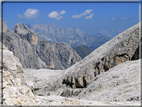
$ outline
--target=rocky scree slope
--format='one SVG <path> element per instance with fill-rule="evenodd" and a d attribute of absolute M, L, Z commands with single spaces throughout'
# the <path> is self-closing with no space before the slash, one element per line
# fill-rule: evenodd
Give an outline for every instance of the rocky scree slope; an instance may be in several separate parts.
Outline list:
<path fill-rule="evenodd" d="M 8 29 L 5 22 L 4 21 L 3 34 L 3 43 L 7 46 L 9 50 L 13 52 L 16 57 L 18 57 L 21 63 L 24 68 L 44 68 L 61 69 L 65 69 L 69 67 L 77 62 L 81 60 L 81 57 L 77 54 L 75 50 L 74 50 L 65 43 L 59 43 L 52 45 L 52 44 L 41 39 L 37 34 L 32 31 L 25 25 L 19 24 L 15 25 L 15 29 L 14 32 Z"/>
<path fill-rule="evenodd" d="M 3 69 L 3 89 L 2 87 L 3 91 L 3 105 L 8 105 L 9 107 L 9 105 L 13 106 L 20 105 L 36 105 L 37 103 L 36 98 L 29 87 L 27 87 L 24 83 L 24 71 L 22 66 L 21 63 L 20 63 L 18 58 L 14 56 L 12 52 L 8 50 L 4 45 L 3 47 L 3 61 L 4 62 L 0 63 L 1 70 Z M 2 48 L 0 47 L 0 52 Z M 1 74 L 2 71 L 0 71 Z M 0 45 L 1 46 L 1 43 Z"/>
<path fill-rule="evenodd" d="M 84 58 L 84 59 L 65 70 L 64 75 L 63 77 L 58 80 L 58 82 L 54 82 L 50 87 L 47 87 L 47 90 L 56 90 L 60 88 L 64 85 L 68 86 L 72 88 L 84 88 L 86 87 L 93 82 L 96 78 L 96 76 L 103 72 L 105 72 L 117 65 L 124 62 L 131 60 L 135 60 L 134 56 L 136 56 L 140 54 L 136 54 L 139 49 L 140 41 L 139 35 L 140 31 L 139 27 L 140 23 L 139 23 L 121 33 L 112 39 L 101 46 L 95 50 L 90 54 Z"/>
<path fill-rule="evenodd" d="M 138 59 L 140 60 L 128 61 L 127 61 L 116 66 L 106 72 L 102 73 L 96 77 L 95 81 L 89 85 L 88 85 L 86 89 L 85 89 L 79 94 L 77 98 L 81 99 L 97 101 L 114 102 L 136 102 L 140 104 L 141 98 L 140 94 L 140 90 L 141 82 L 140 84 L 141 79 L 140 72 L 140 66 L 141 68 L 140 61 L 142 60 Z"/>
<path fill-rule="evenodd" d="M 132 61 L 127 61 L 116 66 L 112 68 L 106 72 L 102 73 L 96 77 L 96 79 L 89 85 L 85 88 L 71 89 L 72 88 L 62 87 L 63 88 L 56 90 L 58 91 L 46 91 L 45 85 L 47 87 L 49 87 L 54 81 L 58 82 L 58 78 L 59 79 L 64 75 L 64 71 L 63 70 L 59 70 L 39 69 L 24 69 L 25 75 L 25 80 L 27 80 L 27 84 L 30 88 L 32 86 L 34 90 L 34 94 L 39 96 L 35 96 L 37 97 L 38 104 L 43 105 L 89 105 L 105 105 L 103 106 L 110 105 L 125 105 L 130 106 L 135 105 L 140 106 L 140 102 L 141 98 L 140 93 L 140 69 L 141 65 L 140 64 L 140 60 L 136 60 Z M 78 95 L 79 90 L 83 92 Z"/>

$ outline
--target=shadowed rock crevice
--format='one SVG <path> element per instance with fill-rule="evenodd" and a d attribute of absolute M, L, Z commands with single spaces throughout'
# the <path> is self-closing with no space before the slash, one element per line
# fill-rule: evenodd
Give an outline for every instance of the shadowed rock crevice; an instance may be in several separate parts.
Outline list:
<path fill-rule="evenodd" d="M 140 51 L 139 53 L 139 47 L 138 47 L 135 52 L 134 55 L 133 55 L 131 60 L 136 60 L 140 59 L 139 56 Z M 141 55 L 142 57 L 142 53 L 141 51 Z"/>
<path fill-rule="evenodd" d="M 100 74 L 100 73 L 105 72 L 117 65 L 130 60 L 131 59 L 129 55 L 125 53 L 123 54 L 116 55 L 111 58 L 110 59 L 111 55 L 108 59 L 107 57 L 105 58 L 106 57 L 101 58 L 101 59 L 100 61 L 93 64 L 94 63 L 92 63 L 94 71 L 93 78 Z M 87 77 L 90 77 L 89 73 L 88 75 L 85 75 L 83 74 L 79 77 L 69 76 L 63 80 L 66 85 L 71 87 L 74 88 L 85 88 L 90 82 L 91 81 L 93 80 Z M 69 78 L 73 78 L 75 79 L 74 83 L 73 80 L 69 80 Z M 86 82 L 89 81 L 88 83 Z"/>

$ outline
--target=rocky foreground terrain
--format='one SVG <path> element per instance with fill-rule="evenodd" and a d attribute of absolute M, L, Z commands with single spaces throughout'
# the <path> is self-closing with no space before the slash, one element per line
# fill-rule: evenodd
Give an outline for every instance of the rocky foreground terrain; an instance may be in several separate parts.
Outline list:
<path fill-rule="evenodd" d="M 24 84 L 24 76 L 25 76 L 23 67 L 22 67 L 21 63 L 20 63 L 18 58 L 14 56 L 12 52 L 8 50 L 4 45 L 3 47 L 3 63 L 0 63 L 0 67 L 3 68 L 3 88 L 2 86 L 3 92 L 3 100 L 2 100 L 4 105 L 14 105 L 12 106 L 21 105 L 36 105 L 37 103 L 35 95 L 33 94 L 30 88 L 25 85 Z M 0 73 L 2 72 L 2 68 L 0 72 Z M 1 43 L 0 45 L 1 47 Z M 0 50 L 1 52 L 1 48 Z"/>
<path fill-rule="evenodd" d="M 30 87 L 34 87 L 34 92 L 37 96 L 37 101 L 42 105 L 48 105 L 46 104 L 55 105 L 140 105 L 140 98 L 141 100 L 140 91 L 140 84 L 141 86 L 140 79 L 140 60 L 137 60 L 133 61 L 128 61 L 118 65 L 108 71 L 97 76 L 96 80 L 84 89 L 82 89 L 80 93 L 76 96 L 70 96 L 72 95 L 76 93 L 74 92 L 78 92 L 79 89 L 72 89 L 66 88 L 60 89 L 57 91 L 49 91 L 45 93 L 42 92 L 45 90 L 39 91 L 38 90 L 40 88 L 37 88 L 38 86 L 42 88 L 45 84 L 52 83 L 52 81 L 58 81 L 56 80 L 62 76 L 60 75 L 64 75 L 65 71 L 63 71 L 43 69 L 38 70 L 34 69 L 25 69 L 25 78 L 27 81 L 27 85 Z M 66 97 L 62 95 L 65 91 L 66 96 L 68 93 L 69 96 L 67 96 Z M 39 72 L 43 72 L 42 74 Z"/>
<path fill-rule="evenodd" d="M 111 105 L 127 105 L 133 106 L 131 105 L 139 106 L 140 104 L 140 68 L 140 60 L 132 61 L 128 61 L 117 66 L 111 69 L 107 72 L 103 73 L 98 76 L 98 79 L 91 84 L 85 89 L 77 96 L 71 97 L 64 97 L 60 95 L 55 95 L 58 93 L 51 95 L 46 96 L 44 95 L 34 95 L 33 90 L 35 85 L 38 85 L 39 81 L 40 82 L 51 80 L 49 82 L 55 81 L 53 80 L 59 77 L 57 76 L 65 72 L 60 70 L 60 71 L 44 69 L 37 70 L 29 69 L 24 70 L 19 62 L 18 58 L 15 57 L 12 52 L 10 52 L 4 45 L 3 48 L 3 54 L 4 52 L 3 61 L 1 67 L 3 67 L 3 105 L 11 106 L 10 105 L 16 106 L 20 105 L 24 106 L 25 105 L 104 105 L 102 106 Z M 29 88 L 29 86 L 27 85 L 33 86 L 33 88 Z M 32 81 L 34 80 L 32 79 L 36 80 L 38 81 Z M 39 72 L 43 71 L 43 73 Z M 47 79 L 44 78 L 47 77 Z M 33 74 L 34 71 L 34 76 Z M 52 74 L 50 73 L 53 72 Z"/>

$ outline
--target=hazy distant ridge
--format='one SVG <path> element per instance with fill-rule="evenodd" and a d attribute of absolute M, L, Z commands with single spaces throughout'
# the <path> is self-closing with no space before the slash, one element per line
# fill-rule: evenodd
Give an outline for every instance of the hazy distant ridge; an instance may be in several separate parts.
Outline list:
<path fill-rule="evenodd" d="M 64 42 L 68 44 L 68 45 L 72 47 L 76 47 L 80 45 L 85 45 L 91 47 L 92 50 L 96 49 L 98 47 L 104 43 L 109 40 L 109 38 L 105 36 L 104 35 L 104 39 L 101 39 L 100 36 L 96 37 L 88 34 L 86 34 L 81 30 L 77 28 L 73 29 L 74 28 L 66 28 L 64 29 L 55 25 L 48 25 L 44 24 L 38 25 L 33 25 L 27 24 L 28 28 L 35 32 L 43 39 L 49 42 L 55 43 L 60 42 Z M 98 44 L 98 41 L 102 41 L 100 42 Z"/>

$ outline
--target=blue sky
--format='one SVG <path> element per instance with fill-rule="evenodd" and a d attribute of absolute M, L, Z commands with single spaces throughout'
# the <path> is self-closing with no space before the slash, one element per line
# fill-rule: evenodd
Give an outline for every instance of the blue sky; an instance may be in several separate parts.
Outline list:
<path fill-rule="evenodd" d="M 118 28 L 126 29 L 138 23 L 139 21 L 139 3 L 3 3 L 3 21 L 6 21 L 8 28 L 10 28 L 14 27 L 17 23 L 32 24 L 53 24 L 63 28 L 78 28 L 85 32 L 86 33 L 91 35 L 95 35 L 98 31 L 103 30 L 112 31 Z"/>

